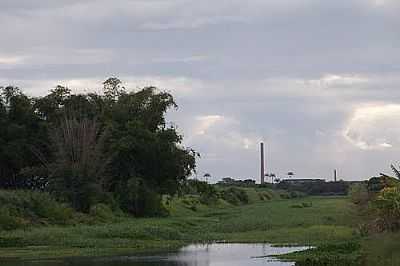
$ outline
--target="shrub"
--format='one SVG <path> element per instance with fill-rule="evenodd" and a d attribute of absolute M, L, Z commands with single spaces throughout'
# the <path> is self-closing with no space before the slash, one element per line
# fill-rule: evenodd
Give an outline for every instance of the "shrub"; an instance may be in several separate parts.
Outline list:
<path fill-rule="evenodd" d="M 332 266 L 341 265 L 352 266 L 361 265 L 361 255 L 360 251 L 361 247 L 360 244 L 354 241 L 349 241 L 344 243 L 330 243 L 322 245 L 317 248 L 295 253 L 293 253 L 298 255 L 297 259 L 296 266 Z"/>
<path fill-rule="evenodd" d="M 0 210 L 0 230 L 10 230 L 17 229 L 20 225 L 17 220 L 16 217 L 10 214 L 10 210 L 6 207 L 1 207 Z"/>
<path fill-rule="evenodd" d="M 272 199 L 272 195 L 270 193 L 266 192 L 258 192 L 259 199 L 263 201 L 270 200 Z"/>
<path fill-rule="evenodd" d="M 166 216 L 169 214 L 162 201 L 162 196 L 147 186 L 144 181 L 140 178 L 130 178 L 127 182 L 127 184 L 119 186 L 118 191 L 115 195 L 120 205 L 122 210 L 136 216 Z"/>
<path fill-rule="evenodd" d="M 377 211 L 380 218 L 380 224 L 382 230 L 398 230 L 400 227 L 400 188 L 396 187 L 387 187 L 381 191 L 376 199 L 373 204 Z"/>
<path fill-rule="evenodd" d="M 144 196 L 143 194 L 143 216 L 148 216 L 153 217 L 157 216 L 164 217 L 169 215 L 168 211 L 165 207 L 162 202 L 162 197 L 157 193 L 153 191 L 149 190 Z"/>
<path fill-rule="evenodd" d="M 0 191 L 0 227 L 3 229 L 14 229 L 30 224 L 65 224 L 73 220 L 74 216 L 74 211 L 69 207 L 64 204 L 58 202 L 52 198 L 50 194 L 44 192 L 26 191 Z"/>
<path fill-rule="evenodd" d="M 312 207 L 312 202 L 308 203 L 307 202 L 303 202 L 300 204 L 296 204 L 289 206 L 292 208 L 308 208 Z"/>
<path fill-rule="evenodd" d="M 385 188 L 389 187 L 393 187 L 400 186 L 400 181 L 392 177 L 383 175 L 379 177 L 373 177 L 370 179 L 369 180 L 367 186 L 369 192 L 372 193 L 378 193 Z"/>
<path fill-rule="evenodd" d="M 217 191 L 214 187 L 214 186 L 207 183 L 207 182 L 191 179 L 186 181 L 181 192 L 184 194 L 187 194 L 198 195 L 201 203 L 207 205 L 216 204 L 219 196 Z"/>
<path fill-rule="evenodd" d="M 47 193 L 32 193 L 29 195 L 30 199 L 30 203 L 28 208 L 32 210 L 38 217 L 47 218 L 51 223 L 63 224 L 67 223 L 67 221 L 73 218 L 73 209 L 67 206 L 56 201 Z"/>
<path fill-rule="evenodd" d="M 192 196 L 188 196 L 182 199 L 182 203 L 183 203 L 185 207 L 193 211 L 197 211 L 197 205 L 201 203 L 200 202 L 199 199 Z"/>
<path fill-rule="evenodd" d="M 103 222 L 111 221 L 115 219 L 115 217 L 112 210 L 108 205 L 102 204 L 101 203 L 95 205 L 90 208 L 90 215 L 96 219 L 97 220 Z"/>
<path fill-rule="evenodd" d="M 249 198 L 246 192 L 242 189 L 232 187 L 228 189 L 221 192 L 222 199 L 223 199 L 231 204 L 236 205 L 244 204 L 248 204 L 249 202 Z"/>
<path fill-rule="evenodd" d="M 218 200 L 218 196 L 215 192 L 215 194 L 204 194 L 200 195 L 199 201 L 203 204 L 208 205 L 216 204 Z"/>
<path fill-rule="evenodd" d="M 301 198 L 306 196 L 306 194 L 301 192 L 296 191 L 292 191 L 290 192 L 285 192 L 280 194 L 280 197 L 283 199 L 288 199 Z"/>
<path fill-rule="evenodd" d="M 189 208 L 189 209 L 195 212 L 197 211 L 197 206 L 195 205 L 191 205 L 187 207 Z"/>
<path fill-rule="evenodd" d="M 369 200 L 369 195 L 367 185 L 364 183 L 359 183 L 351 186 L 350 189 L 349 194 L 353 203 L 364 205 L 362 204 L 367 204 Z"/>

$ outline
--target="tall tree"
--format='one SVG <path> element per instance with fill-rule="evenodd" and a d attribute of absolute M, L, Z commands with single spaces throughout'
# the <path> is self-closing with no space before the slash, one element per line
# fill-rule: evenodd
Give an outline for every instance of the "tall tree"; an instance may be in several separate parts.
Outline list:
<path fill-rule="evenodd" d="M 50 190 L 79 210 L 86 211 L 95 203 L 105 201 L 111 193 L 120 204 L 121 208 L 136 215 L 153 215 L 162 213 L 161 195 L 166 194 L 174 194 L 195 170 L 197 152 L 182 146 L 182 137 L 174 126 L 168 125 L 164 116 L 168 110 L 177 106 L 171 94 L 160 91 L 154 87 L 147 87 L 135 92 L 128 93 L 118 78 L 109 78 L 103 83 L 104 95 L 93 94 L 73 94 L 67 87 L 57 86 L 45 97 L 29 98 L 16 87 L 1 88 L 0 99 L 0 188 L 37 188 Z"/>
<path fill-rule="evenodd" d="M 52 142 L 55 148 L 55 160 L 48 165 L 50 174 L 49 179 L 49 189 L 63 199 L 69 201 L 76 210 L 83 211 L 88 211 L 91 205 L 101 201 L 103 194 L 103 183 L 104 173 L 107 166 L 108 160 L 107 156 L 103 153 L 103 148 L 105 133 L 100 133 L 97 123 L 93 120 L 65 116 L 65 118 L 57 129 L 52 132 Z"/>
<path fill-rule="evenodd" d="M 158 194 L 174 194 L 182 182 L 194 171 L 196 152 L 182 147 L 182 136 L 179 135 L 174 127 L 166 125 L 165 114 L 170 108 L 177 107 L 171 94 L 163 92 L 157 92 L 155 87 L 149 87 L 135 93 L 122 94 L 112 108 L 112 118 L 110 122 L 110 148 L 116 154 L 113 161 L 112 178 L 109 183 L 110 190 L 119 195 L 128 195 L 118 191 L 126 189 L 127 184 L 139 184 L 144 192 L 150 189 Z M 144 202 L 141 208 L 132 209 L 125 207 L 130 211 L 138 215 L 145 214 L 146 210 Z M 139 204 L 130 202 L 126 199 L 121 199 L 123 206 L 138 206 Z"/>
<path fill-rule="evenodd" d="M 21 92 L 17 87 L 0 87 L 0 144 L 0 187 L 5 188 L 34 188 L 37 186 L 42 187 L 45 181 L 41 180 L 33 171 L 27 171 L 27 169 L 33 169 L 41 166 L 41 163 L 35 154 L 35 150 L 40 149 L 46 149 L 47 145 L 47 129 L 46 125 L 37 114 L 33 105 L 33 100 Z"/>

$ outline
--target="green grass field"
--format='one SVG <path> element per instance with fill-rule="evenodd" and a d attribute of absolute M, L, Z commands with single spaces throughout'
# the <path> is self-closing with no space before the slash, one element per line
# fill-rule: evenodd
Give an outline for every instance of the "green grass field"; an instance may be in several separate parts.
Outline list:
<path fill-rule="evenodd" d="M 337 254 L 342 254 L 344 248 L 349 252 L 341 259 L 356 260 L 362 253 L 375 254 L 381 252 L 382 256 L 389 258 L 388 263 L 397 261 L 395 248 L 400 239 L 400 234 L 393 238 L 392 234 L 388 236 L 380 235 L 380 242 L 384 241 L 386 246 L 379 245 L 378 240 L 373 237 L 362 238 L 358 232 L 357 226 L 362 220 L 354 205 L 345 197 L 312 197 L 284 200 L 275 198 L 268 201 L 260 201 L 255 194 L 251 197 L 251 203 L 247 205 L 233 206 L 222 201 L 211 207 L 199 204 L 194 211 L 183 203 L 181 199 L 174 199 L 170 205 L 171 216 L 166 218 L 142 218 L 138 219 L 123 217 L 112 223 L 100 223 L 93 225 L 78 224 L 73 226 L 43 226 L 0 232 L 0 258 L 48 258 L 72 256 L 86 256 L 128 254 L 140 252 L 173 249 L 189 243 L 197 242 L 222 241 L 248 243 L 257 243 L 264 242 L 282 245 L 309 245 L 321 248 L 316 250 L 295 254 L 285 257 L 303 262 L 310 258 L 316 258 L 326 260 L 330 258 L 337 258 Z M 364 255 L 370 266 L 382 264 L 373 264 L 378 256 Z M 355 243 L 354 246 L 347 247 L 348 243 Z M 361 243 L 361 249 L 357 246 Z"/>
<path fill-rule="evenodd" d="M 222 202 L 212 207 L 200 205 L 195 212 L 187 208 L 178 200 L 174 200 L 171 209 L 172 216 L 165 218 L 121 218 L 116 222 L 108 224 L 65 226 L 45 226 L 29 228 L 25 230 L 3 231 L 0 235 L 0 257 L 27 256 L 63 256 L 64 250 L 69 254 L 86 255 L 102 253 L 109 249 L 107 253 L 171 248 L 190 242 L 217 241 L 246 242 L 269 242 L 283 244 L 316 244 L 330 240 L 336 241 L 354 238 L 354 231 L 351 226 L 359 219 L 345 198 L 304 198 L 306 199 L 260 201 L 247 205 L 235 207 Z M 312 207 L 302 208 L 292 207 L 301 202 L 311 203 Z"/>

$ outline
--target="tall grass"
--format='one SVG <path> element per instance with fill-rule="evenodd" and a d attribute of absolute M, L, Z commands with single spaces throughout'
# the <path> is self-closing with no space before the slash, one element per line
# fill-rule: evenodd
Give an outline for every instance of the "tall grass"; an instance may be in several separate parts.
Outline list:
<path fill-rule="evenodd" d="M 36 224 L 67 224 L 72 220 L 74 212 L 71 208 L 54 200 L 48 193 L 31 191 L 10 191 L 0 190 L 0 229 L 5 230 L 11 230 Z"/>

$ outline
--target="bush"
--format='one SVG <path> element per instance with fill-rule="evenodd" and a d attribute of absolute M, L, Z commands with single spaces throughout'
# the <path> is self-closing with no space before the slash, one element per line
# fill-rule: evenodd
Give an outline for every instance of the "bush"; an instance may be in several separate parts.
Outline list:
<path fill-rule="evenodd" d="M 167 216 L 169 214 L 163 203 L 162 196 L 146 185 L 142 178 L 131 178 L 123 185 L 121 184 L 118 188 L 115 196 L 122 210 L 126 212 L 134 215 L 138 217 L 163 216 Z"/>
<path fill-rule="evenodd" d="M 193 211 L 197 211 L 197 205 L 201 203 L 200 202 L 199 199 L 193 196 L 186 196 L 186 197 L 182 199 L 182 203 L 183 203 L 185 207 Z"/>
<path fill-rule="evenodd" d="M 367 186 L 369 192 L 372 193 L 378 193 L 384 189 L 390 187 L 395 187 L 400 186 L 400 181 L 392 177 L 386 176 L 381 176 L 379 177 L 373 177 L 370 179 L 369 180 Z"/>
<path fill-rule="evenodd" d="M 301 198 L 306 196 L 306 194 L 301 192 L 296 191 L 292 191 L 290 192 L 285 192 L 280 194 L 280 197 L 283 199 L 288 199 Z"/>
<path fill-rule="evenodd" d="M 111 221 L 115 219 L 115 217 L 112 210 L 108 205 L 102 204 L 101 203 L 95 205 L 90 208 L 90 215 L 96 219 L 97 221 L 104 222 Z"/>
<path fill-rule="evenodd" d="M 361 255 L 360 251 L 361 247 L 360 244 L 354 241 L 350 241 L 343 243 L 331 243 L 320 246 L 314 249 L 307 250 L 302 252 L 293 253 L 291 256 L 290 254 L 286 257 L 296 256 L 296 265 L 301 266 L 334 266 L 341 265 L 352 266 L 361 265 Z"/>
<path fill-rule="evenodd" d="M 233 187 L 229 188 L 229 189 L 222 191 L 221 195 L 222 199 L 223 199 L 229 203 L 234 205 L 247 204 L 249 203 L 249 198 L 245 190 Z"/>
<path fill-rule="evenodd" d="M 143 196 L 143 216 L 148 216 L 153 217 L 157 216 L 164 217 L 169 215 L 168 211 L 165 207 L 162 202 L 162 197 L 157 193 L 153 191 L 149 191 L 144 195 Z"/>
<path fill-rule="evenodd" d="M 303 202 L 300 204 L 296 204 L 289 206 L 292 208 L 308 208 L 312 207 L 312 202 L 306 203 L 308 202 Z"/>
<path fill-rule="evenodd" d="M 1 207 L 0 210 L 0 230 L 10 230 L 17 229 L 21 225 L 16 217 L 10 214 L 10 210 L 6 207 Z"/>
<path fill-rule="evenodd" d="M 263 201 L 270 200 L 272 199 L 272 195 L 270 193 L 266 192 L 258 192 L 259 199 Z"/>
<path fill-rule="evenodd" d="M 199 200 L 202 204 L 209 205 L 216 204 L 218 201 L 218 195 L 216 194 L 203 194 L 201 195 L 200 196 Z"/>
<path fill-rule="evenodd" d="M 380 192 L 373 205 L 377 211 L 380 218 L 380 225 L 382 230 L 398 230 L 400 227 L 400 188 L 396 187 L 387 187 Z"/>
<path fill-rule="evenodd" d="M 202 204 L 209 205 L 216 204 L 219 196 L 217 191 L 214 187 L 214 186 L 202 181 L 191 179 L 186 181 L 181 192 L 184 194 L 198 195 L 199 199 Z"/>
<path fill-rule="evenodd" d="M 369 199 L 368 187 L 367 186 L 365 183 L 359 183 L 351 186 L 350 189 L 349 194 L 353 203 L 363 205 L 368 203 Z"/>
<path fill-rule="evenodd" d="M 74 211 L 69 207 L 64 204 L 58 202 L 52 198 L 50 194 L 44 192 L 26 191 L 0 191 L 0 206 L 2 206 L 0 210 L 0 228 L 6 230 L 14 229 L 25 226 L 29 224 L 65 224 L 71 221 L 74 217 Z"/>

